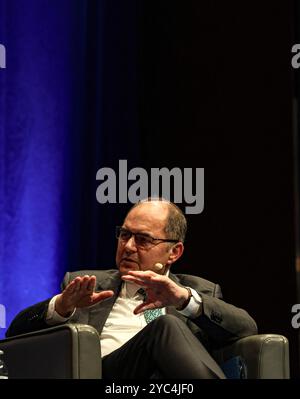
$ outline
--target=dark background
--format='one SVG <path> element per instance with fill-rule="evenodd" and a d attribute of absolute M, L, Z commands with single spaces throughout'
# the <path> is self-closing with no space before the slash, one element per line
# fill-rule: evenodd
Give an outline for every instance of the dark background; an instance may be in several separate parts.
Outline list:
<path fill-rule="evenodd" d="M 51 24 L 48 15 L 39 36 L 45 39 L 45 50 L 57 32 L 56 43 L 66 27 L 63 22 L 68 21 L 69 35 L 64 44 L 67 54 L 60 48 L 57 52 L 63 64 L 64 56 L 72 65 L 72 70 L 65 70 L 56 86 L 58 92 L 65 86 L 64 73 L 67 78 L 70 98 L 62 99 L 62 104 L 68 104 L 69 123 L 64 131 L 66 136 L 63 183 L 60 193 L 60 221 L 62 228 L 59 238 L 63 253 L 50 262 L 57 278 L 54 288 L 66 270 L 113 267 L 116 242 L 112 239 L 115 225 L 121 224 L 129 205 L 112 204 L 98 205 L 95 196 L 98 183 L 95 178 L 98 168 L 106 166 L 118 170 L 119 159 L 128 159 L 128 169 L 139 166 L 149 170 L 154 167 L 205 168 L 205 210 L 199 215 L 187 215 L 189 228 L 184 256 L 172 271 L 195 274 L 221 284 L 225 300 L 247 309 L 257 322 L 260 333 L 276 333 L 286 335 L 290 342 L 291 370 L 293 377 L 299 378 L 298 331 L 291 327 L 291 306 L 297 302 L 296 254 L 297 250 L 297 148 L 295 144 L 298 133 L 293 125 L 293 98 L 297 97 L 298 78 L 291 66 L 291 48 L 298 38 L 297 10 L 292 1 L 281 2 L 151 1 L 89 1 L 57 2 L 57 10 L 47 1 L 43 6 L 52 10 Z M 5 11 L 10 17 L 21 10 L 7 3 Z M 49 76 L 58 73 L 55 68 L 49 71 Z M 60 14 L 58 28 L 53 22 Z M 41 8 L 32 19 L 41 17 Z M 48 19 L 50 35 L 46 34 Z M 31 267 L 40 268 L 38 261 Z M 38 3 L 32 1 L 32 7 L 38 7 Z"/>
<path fill-rule="evenodd" d="M 296 302 L 295 238 L 294 143 L 292 120 L 293 106 L 293 73 L 290 63 L 293 40 L 293 10 L 291 2 L 259 4 L 247 2 L 241 5 L 218 2 L 140 2 L 129 12 L 128 5 L 118 10 L 118 23 L 114 27 L 111 19 L 107 21 L 107 30 L 123 27 L 125 31 L 111 44 L 112 48 L 123 48 L 111 61 L 111 47 L 107 49 L 109 70 L 112 62 L 116 67 L 113 77 L 120 96 L 109 106 L 115 111 L 105 108 L 103 124 L 107 135 L 104 149 L 109 148 L 104 164 L 118 169 L 115 161 L 124 158 L 143 167 L 205 167 L 205 209 L 202 215 L 188 215 L 189 229 L 184 257 L 173 270 L 195 274 L 220 283 L 226 300 L 247 309 L 257 321 L 260 333 L 277 333 L 286 335 L 290 339 L 292 371 L 294 376 L 298 376 L 298 332 L 291 328 L 291 306 Z M 86 241 L 87 251 L 81 244 L 82 263 L 108 264 L 114 256 L 115 246 L 105 250 L 92 239 Z M 113 235 L 113 227 L 125 213 L 122 206 L 107 205 L 107 227 Z M 133 126 L 128 121 L 128 95 L 135 93 L 134 112 L 137 141 L 132 140 Z M 95 217 L 103 217 L 103 210 L 95 203 Z M 132 54 L 132 37 L 134 29 L 136 33 L 136 48 Z M 137 25 L 133 28 L 128 22 L 136 13 Z M 84 217 L 83 227 L 89 235 L 88 218 Z M 93 203 L 95 188 L 92 184 L 89 203 Z M 116 19 L 115 5 L 111 5 L 111 18 Z M 104 231 L 103 224 L 97 226 L 100 238 Z M 131 71 L 131 57 L 136 57 L 136 64 Z M 141 151 L 132 153 L 132 147 Z M 111 150 L 116 155 L 111 159 Z"/>

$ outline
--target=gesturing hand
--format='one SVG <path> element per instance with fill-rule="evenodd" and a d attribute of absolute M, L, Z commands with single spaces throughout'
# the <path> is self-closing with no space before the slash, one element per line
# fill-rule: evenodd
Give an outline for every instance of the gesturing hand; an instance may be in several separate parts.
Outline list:
<path fill-rule="evenodd" d="M 128 274 L 122 276 L 122 280 L 133 282 L 141 286 L 145 289 L 147 296 L 145 302 L 144 302 L 135 308 L 134 313 L 137 314 L 149 309 L 160 308 L 167 306 L 174 306 L 179 309 L 189 297 L 189 291 L 184 287 L 178 285 L 167 276 L 158 274 L 152 271 L 128 271 Z"/>
<path fill-rule="evenodd" d="M 77 277 L 69 283 L 62 293 L 56 298 L 55 307 L 56 310 L 61 316 L 66 317 L 73 312 L 75 308 L 80 308 L 90 306 L 95 304 L 101 301 L 114 295 L 114 292 L 110 290 L 97 293 L 94 292 L 95 287 L 96 283 L 96 276 L 91 276 L 86 275 L 82 277 Z"/>

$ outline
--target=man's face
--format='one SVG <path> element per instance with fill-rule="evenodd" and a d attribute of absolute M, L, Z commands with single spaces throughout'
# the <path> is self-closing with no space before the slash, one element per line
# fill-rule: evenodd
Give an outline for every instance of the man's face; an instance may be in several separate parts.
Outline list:
<path fill-rule="evenodd" d="M 160 242 L 150 246 L 149 248 L 141 248 L 136 245 L 134 236 L 131 236 L 130 240 L 124 241 L 119 238 L 116 256 L 116 263 L 121 274 L 125 274 L 130 270 L 139 270 L 144 271 L 149 270 L 153 270 L 157 272 L 154 267 L 157 262 L 161 263 L 165 266 L 171 264 L 170 257 L 172 250 L 169 242 Z M 157 201 L 152 202 L 145 202 L 132 209 L 124 221 L 122 227 L 134 233 L 140 233 L 148 235 L 155 238 L 167 238 L 164 229 L 166 224 L 168 213 L 168 207 L 165 203 Z"/>

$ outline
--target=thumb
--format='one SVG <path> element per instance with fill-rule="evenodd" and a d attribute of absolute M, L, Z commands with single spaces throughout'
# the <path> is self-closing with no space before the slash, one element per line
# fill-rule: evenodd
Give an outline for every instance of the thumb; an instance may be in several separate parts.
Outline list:
<path fill-rule="evenodd" d="M 92 299 L 93 304 L 100 302 L 113 296 L 114 294 L 114 292 L 110 290 L 106 290 L 108 291 L 103 291 L 98 293 L 94 293 Z"/>
<path fill-rule="evenodd" d="M 144 302 L 142 303 L 135 308 L 133 312 L 134 314 L 138 314 L 144 312 L 145 310 L 154 309 L 156 308 L 154 304 L 150 302 Z"/>

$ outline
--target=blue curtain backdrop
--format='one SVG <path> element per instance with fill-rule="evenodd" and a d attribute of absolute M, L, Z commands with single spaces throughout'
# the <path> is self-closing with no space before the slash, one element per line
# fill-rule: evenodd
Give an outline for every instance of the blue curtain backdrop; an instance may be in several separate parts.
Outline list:
<path fill-rule="evenodd" d="M 138 156 L 135 86 L 135 2 L 128 2 L 126 6 L 121 2 L 66 0 L 0 0 L 0 43 L 6 46 L 7 60 L 6 69 L 0 69 L 0 302 L 6 309 L 6 328 L 16 313 L 25 307 L 58 293 L 59 283 L 65 271 L 85 267 L 113 267 L 114 241 L 110 239 L 99 244 L 99 240 L 105 240 L 106 234 L 113 234 L 113 225 L 122 214 L 121 208 L 115 212 L 116 221 L 109 218 L 107 211 L 103 212 L 96 202 L 96 170 L 103 166 L 117 167 L 117 159 L 130 159 L 134 163 Z M 0 337 L 4 337 L 3 310 Z"/>

